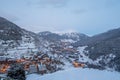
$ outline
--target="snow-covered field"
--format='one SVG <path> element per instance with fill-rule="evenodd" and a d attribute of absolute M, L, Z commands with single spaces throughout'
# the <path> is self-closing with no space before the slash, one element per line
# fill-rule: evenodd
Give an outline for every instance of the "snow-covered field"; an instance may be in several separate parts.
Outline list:
<path fill-rule="evenodd" d="M 112 72 L 104 70 L 103 71 L 91 69 L 87 69 L 77 68 L 71 68 L 63 71 L 59 71 L 55 73 L 49 74 L 48 74 L 41 76 L 37 74 L 31 74 L 27 76 L 27 80 L 120 80 L 120 73 L 116 72 Z"/>

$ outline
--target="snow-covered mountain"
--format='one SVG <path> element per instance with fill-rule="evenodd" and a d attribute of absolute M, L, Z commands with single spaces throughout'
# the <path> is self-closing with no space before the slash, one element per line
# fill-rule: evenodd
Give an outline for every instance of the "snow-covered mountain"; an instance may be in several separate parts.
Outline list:
<path fill-rule="evenodd" d="M 73 62 L 78 62 L 83 63 L 89 68 L 106 69 L 110 69 L 118 71 L 120 71 L 120 29 L 116 29 L 91 37 L 90 37 L 84 34 L 72 32 L 73 33 L 61 33 L 63 34 L 58 33 L 54 33 L 47 31 L 36 34 L 34 33 L 21 28 L 20 27 L 4 18 L 0 17 L 0 56 L 6 56 L 12 58 L 20 58 L 24 56 L 28 56 L 27 57 L 31 55 L 31 52 L 34 56 L 34 54 L 40 57 L 40 56 L 44 56 L 44 55 L 50 58 L 55 62 L 56 60 L 62 64 L 58 65 L 60 64 L 53 64 L 56 66 L 60 67 L 60 69 L 64 69 L 72 66 L 73 68 Z"/>
<path fill-rule="evenodd" d="M 29 31 L 25 31 L 27 30 L 21 28 L 15 24 L 11 22 L 4 18 L 0 17 L 0 54 L 4 54 L 5 53 L 6 55 L 10 55 L 10 57 L 14 57 L 16 54 L 16 57 L 18 57 L 22 56 L 22 54 L 27 52 L 27 51 L 31 49 L 33 50 L 37 50 L 37 47 L 40 41 L 39 42 L 39 37 L 34 33 Z"/>
<path fill-rule="evenodd" d="M 43 31 L 45 32 L 41 32 L 40 31 L 39 36 L 49 41 L 51 40 L 52 41 L 61 41 L 74 43 L 78 41 L 82 41 L 87 39 L 90 38 L 86 35 L 81 33 L 74 32 L 68 33 L 54 33 L 47 31 Z"/>
<path fill-rule="evenodd" d="M 85 49 L 88 50 L 89 54 L 89 56 L 92 60 L 96 61 L 102 66 L 114 69 L 118 71 L 120 71 L 120 28 L 116 29 L 110 30 L 104 33 L 97 35 L 94 36 L 90 38 L 90 39 L 87 44 L 89 46 Z"/>

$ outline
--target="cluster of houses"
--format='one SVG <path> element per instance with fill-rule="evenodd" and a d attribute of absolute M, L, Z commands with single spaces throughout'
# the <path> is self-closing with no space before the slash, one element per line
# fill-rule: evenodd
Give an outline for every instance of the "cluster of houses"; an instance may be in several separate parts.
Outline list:
<path fill-rule="evenodd" d="M 71 44 L 67 42 L 61 42 L 57 44 L 54 43 L 49 45 L 49 48 L 51 48 L 49 52 L 47 53 L 37 52 L 35 53 L 31 52 L 31 50 L 29 50 L 29 52 L 24 54 L 20 59 L 14 58 L 9 58 L 5 56 L 6 55 L 0 53 L 0 73 L 6 73 L 8 69 L 9 69 L 11 64 L 16 63 L 24 64 L 24 68 L 27 73 L 38 73 L 42 74 L 46 73 L 53 72 L 60 69 L 61 68 L 60 66 L 65 64 L 59 60 L 63 58 L 64 55 L 65 57 L 69 56 L 74 53 L 78 53 L 77 50 L 78 49 L 76 49 L 69 45 Z M 76 67 L 83 67 L 85 66 L 84 63 L 76 61 L 72 61 L 73 66 Z M 54 58 L 50 56 L 49 55 L 48 53 L 51 53 L 54 57 Z M 74 54 L 73 56 L 71 55 L 72 57 L 76 57 L 78 55 Z M 55 56 L 56 55 L 58 56 Z"/>
<path fill-rule="evenodd" d="M 54 54 L 61 55 L 65 57 L 71 59 L 69 58 L 74 58 L 74 60 L 70 60 L 70 61 L 74 67 L 85 67 L 86 66 L 84 62 L 79 62 L 79 60 L 75 60 L 75 58 L 79 58 L 77 53 L 79 53 L 79 51 L 75 48 L 73 46 L 72 47 L 70 42 L 69 42 L 63 42 L 56 44 L 54 43 L 49 46 L 53 49 L 50 51 Z M 58 56 L 57 56 L 58 58 L 60 57 Z"/>
<path fill-rule="evenodd" d="M 15 59 L 8 58 L 5 56 L 0 56 L 0 73 L 7 73 L 7 71 L 10 67 L 11 64 L 16 63 L 23 64 L 24 66 L 24 70 L 27 71 L 25 72 L 29 74 L 30 73 L 38 73 L 42 74 L 50 72 L 54 72 L 55 70 L 59 69 L 57 65 L 61 65 L 62 63 L 61 62 L 54 59 L 53 59 L 46 54 L 42 54 L 34 55 L 30 54 L 32 55 L 22 57 L 21 59 L 17 59 L 13 58 Z"/>
<path fill-rule="evenodd" d="M 9 58 L 8 58 L 5 56 L 0 56 L 0 73 L 6 73 L 7 71 L 8 68 L 9 70 L 10 64 L 18 62 L 16 60 Z"/>
<path fill-rule="evenodd" d="M 59 43 L 54 43 L 49 45 L 50 48 L 53 48 L 51 50 L 53 54 L 54 54 L 54 53 L 59 55 L 60 54 L 64 54 L 62 55 L 67 54 L 71 54 L 79 52 L 77 50 L 77 49 L 70 45 L 72 44 L 68 42 L 59 42 L 61 43 L 57 42 Z"/>

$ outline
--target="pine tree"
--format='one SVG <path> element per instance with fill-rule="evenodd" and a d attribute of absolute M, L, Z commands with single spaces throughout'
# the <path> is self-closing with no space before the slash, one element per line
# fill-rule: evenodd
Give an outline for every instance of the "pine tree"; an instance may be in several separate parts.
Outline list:
<path fill-rule="evenodd" d="M 8 71 L 7 76 L 14 79 L 21 80 L 26 80 L 25 72 L 24 69 L 23 65 L 19 64 L 12 64 L 9 70 Z"/>

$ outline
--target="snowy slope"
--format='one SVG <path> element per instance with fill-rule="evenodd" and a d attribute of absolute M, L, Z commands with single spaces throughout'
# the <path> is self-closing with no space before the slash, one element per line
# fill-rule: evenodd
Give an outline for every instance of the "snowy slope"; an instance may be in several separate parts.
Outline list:
<path fill-rule="evenodd" d="M 83 63 L 89 62 L 91 64 L 95 62 L 87 56 L 86 57 L 85 53 L 89 53 L 84 49 L 88 46 L 81 46 L 83 47 L 78 47 L 79 55 L 78 54 L 79 58 L 79 62 L 85 62 Z M 81 56 L 82 56 L 82 57 L 81 58 Z"/>
<path fill-rule="evenodd" d="M 27 80 L 34 80 L 32 79 L 37 80 L 120 80 L 120 73 L 107 71 L 103 70 L 105 71 L 93 70 L 95 69 L 88 69 L 76 68 L 72 68 L 70 69 L 66 69 L 68 70 L 61 71 L 51 74 L 49 74 L 41 76 L 36 74 L 32 74 L 27 76 Z"/>
<path fill-rule="evenodd" d="M 15 24 L 8 20 L 4 18 L 0 17 L 0 54 L 4 54 L 6 57 L 11 58 L 19 58 L 29 51 L 30 53 L 30 50 L 36 52 L 34 51 L 38 51 L 38 47 L 40 42 L 40 38 L 37 36 L 38 35 L 34 33 L 21 28 Z"/>

